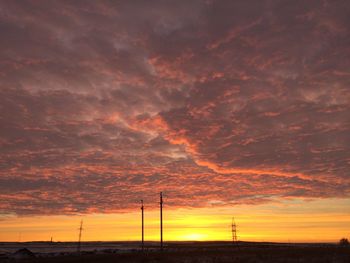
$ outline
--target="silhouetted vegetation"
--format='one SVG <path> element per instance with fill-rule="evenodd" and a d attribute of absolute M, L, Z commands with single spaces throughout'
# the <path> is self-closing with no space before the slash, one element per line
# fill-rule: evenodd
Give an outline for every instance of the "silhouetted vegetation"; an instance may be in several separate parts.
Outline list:
<path fill-rule="evenodd" d="M 342 246 L 349 246 L 349 242 L 347 238 L 342 238 L 341 240 L 340 238 L 339 245 Z"/>

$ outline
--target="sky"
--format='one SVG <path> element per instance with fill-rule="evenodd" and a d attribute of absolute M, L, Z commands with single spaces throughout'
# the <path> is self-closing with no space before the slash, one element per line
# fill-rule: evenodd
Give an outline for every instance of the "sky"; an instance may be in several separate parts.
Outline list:
<path fill-rule="evenodd" d="M 1 0 L 0 8 L 0 241 L 50 240 L 77 240 L 80 219 L 84 218 L 83 240 L 140 240 L 140 198 L 145 202 L 146 240 L 159 240 L 159 191 L 164 193 L 165 240 L 230 240 L 231 217 L 235 216 L 240 240 L 298 242 L 336 241 L 350 234 L 350 5 L 348 0 L 294 0 L 220 0 L 85 1 Z"/>

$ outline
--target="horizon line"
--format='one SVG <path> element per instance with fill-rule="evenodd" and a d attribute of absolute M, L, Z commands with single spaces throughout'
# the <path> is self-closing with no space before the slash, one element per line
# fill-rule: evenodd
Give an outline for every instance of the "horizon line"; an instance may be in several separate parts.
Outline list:
<path fill-rule="evenodd" d="M 265 243 L 288 244 L 326 244 L 335 243 L 335 244 L 339 241 L 325 241 L 327 240 L 319 241 L 266 241 L 255 241 L 239 240 L 235 242 L 238 243 Z M 1 241 L 0 239 L 0 243 L 77 243 L 80 241 L 58 241 L 42 240 L 20 241 Z M 169 241 L 163 241 L 163 243 L 187 242 L 192 242 L 207 243 L 212 242 L 223 243 L 232 243 L 232 241 L 228 240 L 171 240 Z M 81 243 L 95 243 L 99 242 L 104 243 L 102 242 L 111 243 L 141 243 L 141 241 L 137 240 L 87 240 L 85 241 L 81 241 Z M 150 240 L 146 241 L 143 242 L 147 243 L 160 243 L 160 241 L 158 240 Z"/>

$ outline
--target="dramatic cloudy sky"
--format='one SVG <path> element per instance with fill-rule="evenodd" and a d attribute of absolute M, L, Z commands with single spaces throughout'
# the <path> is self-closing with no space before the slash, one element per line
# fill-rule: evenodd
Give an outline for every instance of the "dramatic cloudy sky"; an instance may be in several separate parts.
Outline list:
<path fill-rule="evenodd" d="M 169 207 L 191 208 L 266 204 L 288 200 L 347 199 L 350 195 L 350 5 L 348 0 L 291 1 L 287 0 L 197 1 L 23 1 L 2 0 L 0 5 L 0 212 L 4 215 L 67 215 L 116 212 L 136 208 L 141 197 L 152 206 L 157 207 L 157 192 L 163 190 Z"/>

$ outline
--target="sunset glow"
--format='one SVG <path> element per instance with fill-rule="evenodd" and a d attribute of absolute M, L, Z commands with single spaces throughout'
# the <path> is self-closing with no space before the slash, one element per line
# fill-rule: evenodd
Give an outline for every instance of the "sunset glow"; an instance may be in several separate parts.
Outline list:
<path fill-rule="evenodd" d="M 164 241 L 187 240 L 232 240 L 230 229 L 233 216 L 237 222 L 239 240 L 253 241 L 304 242 L 335 242 L 350 235 L 350 5 L 345 1 L 224 1 L 210 0 L 159 1 L 17 1 L 3 0 L 0 4 L 0 241 L 37 241 L 42 240 L 77 241 L 79 221 L 84 218 L 83 241 L 140 240 L 141 198 L 145 203 L 145 240 L 159 241 L 159 191 L 164 193 Z"/>
<path fill-rule="evenodd" d="M 169 241 L 185 240 L 190 241 L 200 241 L 231 240 L 230 224 L 232 214 L 235 214 L 239 229 L 239 240 L 287 242 L 337 242 L 338 236 L 347 231 L 350 218 L 349 204 L 347 200 L 334 199 L 326 201 L 310 201 L 298 203 L 288 202 L 284 204 L 266 205 L 256 205 L 253 210 L 250 206 L 238 206 L 233 209 L 225 207 L 188 209 L 175 209 L 165 210 L 165 239 Z M 136 241 L 140 239 L 140 214 L 136 212 L 126 212 L 117 214 L 93 214 L 81 216 L 35 216 L 19 218 L 12 216 L 4 219 L 0 228 L 1 236 L 1 241 L 45 241 L 53 237 L 55 241 L 77 241 L 77 230 L 80 219 L 84 218 L 84 230 L 83 240 L 88 241 L 99 241 L 102 236 L 104 241 Z M 157 241 L 159 237 L 159 210 L 146 211 L 145 238 L 149 241 Z"/>

